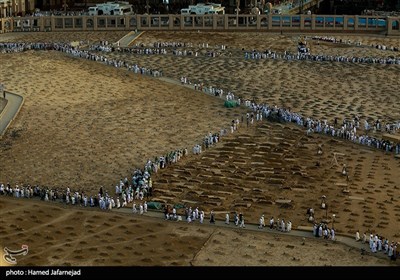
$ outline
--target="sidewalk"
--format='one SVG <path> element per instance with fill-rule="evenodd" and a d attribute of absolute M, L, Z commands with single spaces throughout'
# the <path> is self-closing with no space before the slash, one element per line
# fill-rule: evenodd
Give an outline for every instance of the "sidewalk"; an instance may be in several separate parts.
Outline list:
<path fill-rule="evenodd" d="M 132 31 L 130 32 L 119 40 L 118 42 L 120 47 L 128 47 L 138 38 L 145 32 L 143 31 L 138 31 L 140 32 Z"/>
<path fill-rule="evenodd" d="M 208 216 L 204 218 L 204 223 L 201 224 L 197 221 L 191 223 L 197 226 L 214 227 L 234 230 L 259 232 L 261 233 L 294 237 L 303 238 L 305 243 L 308 240 L 313 239 L 314 241 L 321 242 L 321 246 L 326 243 L 340 243 L 346 246 L 359 250 L 362 255 L 362 249 L 365 250 L 364 254 L 387 260 L 390 264 L 400 266 L 400 262 L 398 258 L 395 262 L 391 262 L 387 255 L 382 251 L 376 253 L 372 253 L 369 248 L 369 243 L 356 242 L 354 238 L 347 235 L 337 234 L 335 235 L 336 239 L 335 241 L 314 237 L 312 233 L 311 226 L 298 226 L 297 229 L 293 229 L 289 232 L 283 232 L 267 227 L 260 229 L 258 228 L 258 224 L 250 223 L 245 223 L 245 229 L 234 225 L 232 220 L 229 225 L 225 224 L 225 220 L 215 219 L 215 224 L 210 224 Z M 137 213 L 133 214 L 131 206 L 118 209 L 114 207 L 111 211 L 114 213 L 132 216 L 140 216 L 147 218 L 161 220 L 166 223 L 188 224 L 186 220 L 179 221 L 165 220 L 164 214 L 162 210 L 158 210 L 148 209 L 148 211 L 142 215 Z M 100 210 L 99 207 L 84 207 L 78 204 L 74 206 L 66 204 L 59 200 L 46 202 L 56 205 L 60 205 L 64 208 L 87 211 L 99 211 L 104 213 L 111 212 L 107 210 Z M 23 198 L 20 198 L 1 196 L 2 198 L 7 199 L 21 200 Z M 41 201 L 39 197 L 34 197 L 28 200 L 34 200 L 40 203 L 46 203 Z M 304 228 L 310 228 L 310 230 L 304 230 Z"/>
<path fill-rule="evenodd" d="M 13 93 L 7 92 L 6 93 L 6 98 L 8 102 L 3 110 L 0 114 L 0 137 L 4 135 L 8 127 L 12 121 L 16 116 L 22 106 L 24 99 L 22 96 Z"/>
<path fill-rule="evenodd" d="M 229 229 L 242 230 L 262 232 L 266 234 L 276 234 L 289 236 L 303 238 L 312 239 L 318 241 L 324 242 L 341 243 L 352 248 L 359 249 L 361 254 L 363 249 L 365 250 L 365 254 L 374 256 L 378 258 L 384 259 L 390 261 L 389 257 L 382 251 L 375 253 L 370 252 L 369 243 L 356 242 L 354 238 L 347 236 L 339 234 L 335 234 L 336 240 L 334 241 L 321 238 L 314 237 L 312 231 L 308 231 L 299 229 L 293 229 L 289 232 L 283 232 L 272 229 L 268 227 L 261 229 L 258 228 L 258 224 L 246 223 L 244 229 L 234 225 L 232 220 L 229 225 L 225 224 L 225 220 L 215 220 L 215 224 L 210 224 L 208 217 L 204 217 L 204 223 L 200 225 L 199 221 L 191 222 L 200 226 L 217 227 L 225 228 Z M 165 220 L 163 211 L 151 210 L 151 209 L 147 212 L 140 216 L 162 219 L 166 222 L 184 224 L 188 222 L 184 220 L 184 216 L 182 221 L 170 221 Z M 114 209 L 111 211 L 138 216 L 141 214 L 133 214 L 131 208 L 126 207 L 126 208 Z M 398 258 L 393 264 L 400 265 Z"/>

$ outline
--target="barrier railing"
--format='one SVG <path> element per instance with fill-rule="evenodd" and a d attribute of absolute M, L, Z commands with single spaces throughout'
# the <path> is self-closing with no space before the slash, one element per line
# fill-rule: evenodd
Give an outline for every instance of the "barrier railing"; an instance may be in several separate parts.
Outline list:
<path fill-rule="evenodd" d="M 342 32 L 387 34 L 388 35 L 400 35 L 399 27 L 400 21 L 400 17 L 378 16 L 340 15 L 238 15 L 231 14 L 219 15 L 162 15 L 158 14 L 156 15 L 137 15 L 115 16 L 58 16 L 24 17 L 4 18 L 0 19 L 0 30 L 3 32 L 15 32 L 22 31 L 26 32 L 63 31 L 93 31 L 116 30 L 132 30 L 137 29 L 151 31 L 169 30 L 174 31 L 206 30 L 213 31 L 256 31 L 260 32 L 267 31 L 277 32 L 281 31 L 288 32 Z"/>

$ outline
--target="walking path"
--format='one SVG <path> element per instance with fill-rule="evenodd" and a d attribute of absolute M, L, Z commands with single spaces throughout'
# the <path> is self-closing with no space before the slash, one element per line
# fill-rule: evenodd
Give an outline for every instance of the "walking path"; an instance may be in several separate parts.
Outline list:
<path fill-rule="evenodd" d="M 21 108 L 24 101 L 24 98 L 20 95 L 9 92 L 6 92 L 6 98 L 8 101 L 5 107 L 1 113 L 0 114 L 0 137 L 4 135 L 8 127 L 16 116 Z"/>
<path fill-rule="evenodd" d="M 132 31 L 130 32 L 119 40 L 118 42 L 120 47 L 128 47 L 138 38 L 145 32 L 143 31 L 138 32 L 136 31 Z"/>
<path fill-rule="evenodd" d="M 215 219 L 215 224 L 209 224 L 209 217 L 205 217 L 203 225 L 196 221 L 191 223 L 197 226 L 216 227 L 234 230 L 258 232 L 268 234 L 274 234 L 302 238 L 303 242 L 307 242 L 307 238 L 326 243 L 340 243 L 349 247 L 360 250 L 360 254 L 365 254 L 390 261 L 389 257 L 382 250 L 375 253 L 371 252 L 368 241 L 365 243 L 355 241 L 355 238 L 348 235 L 339 234 L 335 234 L 335 240 L 324 239 L 321 237 L 314 237 L 312 231 L 312 227 L 299 226 L 297 229 L 293 229 L 289 232 L 282 232 L 275 229 L 271 229 L 267 226 L 262 229 L 258 229 L 258 224 L 248 223 L 245 224 L 245 228 L 240 228 L 239 226 L 235 226 L 232 220 L 231 220 L 229 225 L 225 224 L 225 220 L 221 220 Z M 132 213 L 132 207 L 125 207 L 123 208 L 113 208 L 111 212 L 127 215 L 139 216 L 148 218 L 161 219 L 165 222 L 183 224 L 187 224 L 187 221 L 182 220 L 182 221 L 165 220 L 165 217 L 163 211 L 150 209 L 145 213 L 141 215 Z M 72 209 L 91 211 L 109 212 L 110 211 L 99 210 L 99 207 L 92 207 L 72 206 L 72 205 L 68 207 Z M 48 203 L 60 204 L 60 200 L 55 201 L 48 201 Z M 400 265 L 399 258 L 391 264 Z M 10 197 L 12 198 L 7 197 L 6 199 L 19 199 L 21 198 Z M 40 200 L 40 197 L 34 197 L 33 200 Z M 66 203 L 62 203 L 65 207 Z"/>
<path fill-rule="evenodd" d="M 198 221 L 194 222 L 196 225 L 203 226 L 219 227 L 223 228 L 240 230 L 247 231 L 252 231 L 263 232 L 267 234 L 276 234 L 310 239 L 322 241 L 324 242 L 341 243 L 347 246 L 360 250 L 360 254 L 362 253 L 374 256 L 383 259 L 390 261 L 389 257 L 383 251 L 379 251 L 375 253 L 371 253 L 368 242 L 364 243 L 355 241 L 355 237 L 352 237 L 340 234 L 335 234 L 335 241 L 326 239 L 314 237 L 312 231 L 312 226 L 309 227 L 309 230 L 306 230 L 307 227 L 300 227 L 296 230 L 292 230 L 289 232 L 283 232 L 271 229 L 267 226 L 265 228 L 261 229 L 258 228 L 258 224 L 246 223 L 244 229 L 234 225 L 232 220 L 229 225 L 225 224 L 225 220 L 215 220 L 215 224 L 210 224 L 208 219 L 204 218 L 204 224 L 200 224 Z M 149 209 L 148 212 L 140 216 L 142 216 L 165 219 L 163 212 Z M 116 209 L 115 207 L 112 211 L 134 215 L 141 215 L 139 214 L 133 214 L 130 207 Z M 188 223 L 183 220 L 181 221 L 167 221 L 165 222 L 178 223 Z M 400 265 L 399 260 L 396 260 L 395 264 Z"/>

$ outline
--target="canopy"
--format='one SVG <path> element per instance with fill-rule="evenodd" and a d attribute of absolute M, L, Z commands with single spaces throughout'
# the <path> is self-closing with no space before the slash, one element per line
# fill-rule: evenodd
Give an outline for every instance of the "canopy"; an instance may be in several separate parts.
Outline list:
<path fill-rule="evenodd" d="M 159 202 L 148 202 L 147 205 L 148 209 L 154 209 L 158 210 L 162 209 L 162 204 Z"/>
<path fill-rule="evenodd" d="M 225 107 L 230 108 L 239 106 L 237 102 L 238 101 L 231 100 L 229 101 L 225 101 L 224 104 Z"/>

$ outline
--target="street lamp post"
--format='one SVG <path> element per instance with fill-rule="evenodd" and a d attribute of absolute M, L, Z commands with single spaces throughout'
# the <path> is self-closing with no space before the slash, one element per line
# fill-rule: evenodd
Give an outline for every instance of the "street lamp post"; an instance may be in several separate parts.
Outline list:
<path fill-rule="evenodd" d="M 145 9 L 146 7 L 146 12 L 149 16 L 149 8 L 150 10 L 149 0 L 146 0 L 146 4 Z"/>
<path fill-rule="evenodd" d="M 300 9 L 300 14 L 303 14 L 303 3 L 304 5 L 303 1 L 305 0 L 300 0 L 300 4 L 299 11 Z"/>
<path fill-rule="evenodd" d="M 240 9 L 239 7 L 240 5 L 240 0 L 236 0 L 236 10 L 235 8 L 236 16 L 236 26 L 238 26 L 238 17 Z"/>
<path fill-rule="evenodd" d="M 67 0 L 63 0 L 63 5 L 64 15 L 66 15 L 66 12 L 68 7 Z"/>
<path fill-rule="evenodd" d="M 11 1 L 7 1 L 6 10 L 6 17 L 12 17 L 11 10 L 12 12 L 12 8 Z"/>
<path fill-rule="evenodd" d="M 332 216 L 332 230 L 334 228 L 334 224 L 336 216 L 334 213 Z"/>

